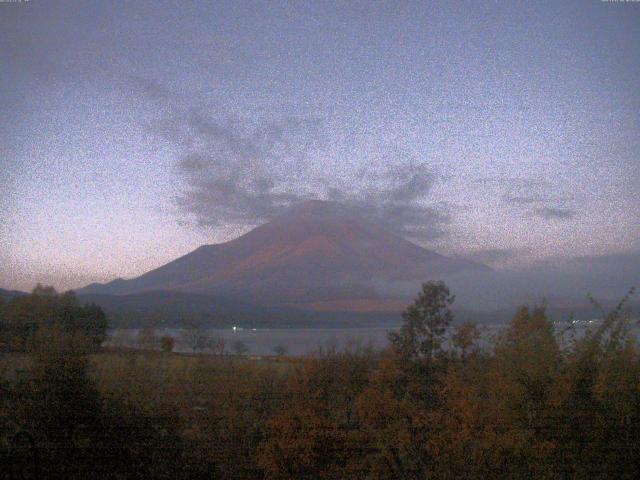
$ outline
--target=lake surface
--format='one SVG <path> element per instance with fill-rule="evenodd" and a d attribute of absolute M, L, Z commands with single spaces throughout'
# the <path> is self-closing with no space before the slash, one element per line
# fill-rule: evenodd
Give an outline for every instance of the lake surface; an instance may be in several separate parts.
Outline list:
<path fill-rule="evenodd" d="M 233 352 L 233 342 L 242 341 L 248 350 L 247 355 L 272 355 L 276 346 L 282 346 L 289 355 L 303 355 L 334 347 L 339 351 L 357 348 L 368 347 L 378 351 L 388 347 L 388 333 L 395 328 L 377 327 L 361 328 L 289 328 L 255 329 L 230 328 L 222 329 L 208 329 L 202 331 L 210 341 L 223 338 L 227 352 Z M 138 338 L 140 329 L 120 329 L 112 331 L 106 345 L 136 348 L 141 347 Z M 190 331 L 172 328 L 154 330 L 156 337 L 171 336 L 176 340 L 175 352 L 191 352 Z M 503 329 L 505 325 L 480 325 L 481 334 L 480 345 L 486 348 L 495 336 Z M 584 333 L 586 325 L 576 326 L 576 332 L 579 336 Z M 640 331 L 636 325 L 631 329 L 638 339 Z"/>
<path fill-rule="evenodd" d="M 370 328 L 288 328 L 276 329 L 209 329 L 205 331 L 208 338 L 214 341 L 219 338 L 224 339 L 227 352 L 232 352 L 232 343 L 242 341 L 248 349 L 248 354 L 255 355 L 274 355 L 274 347 L 281 346 L 291 355 L 302 355 L 333 347 L 340 351 L 350 348 L 363 347 L 370 347 L 377 350 L 384 349 L 387 345 L 387 336 L 390 329 L 385 327 L 374 327 Z M 139 347 L 137 340 L 140 331 L 136 329 L 120 329 L 112 332 L 106 345 L 115 345 L 125 347 Z M 170 336 L 176 340 L 175 352 L 192 352 L 189 332 L 181 329 L 156 329 L 156 337 Z"/>

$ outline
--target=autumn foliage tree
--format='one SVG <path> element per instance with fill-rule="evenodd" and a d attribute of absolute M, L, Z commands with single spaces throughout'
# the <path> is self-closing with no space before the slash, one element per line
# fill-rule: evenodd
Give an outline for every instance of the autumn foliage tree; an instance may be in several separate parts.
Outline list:
<path fill-rule="evenodd" d="M 454 302 L 455 298 L 443 282 L 430 282 L 422 285 L 422 289 L 415 301 L 403 312 L 402 317 L 404 321 L 399 331 L 390 333 L 389 338 L 394 349 L 408 361 L 414 361 L 421 360 L 425 362 L 430 362 L 443 353 L 442 347 L 445 334 L 453 319 L 453 315 L 449 307 Z"/>
<path fill-rule="evenodd" d="M 405 312 L 402 328 L 390 336 L 392 347 L 380 352 L 359 348 L 327 349 L 305 356 L 255 362 L 222 355 L 150 355 L 144 351 L 91 355 L 80 329 L 65 329 L 63 322 L 47 323 L 52 313 L 44 310 L 29 344 L 44 346 L 50 338 L 59 342 L 32 351 L 30 377 L 20 382 L 0 381 L 0 461 L 5 459 L 16 430 L 31 433 L 50 478 L 86 478 L 92 471 L 101 478 L 345 479 L 477 479 L 636 478 L 640 466 L 640 351 L 627 310 L 621 306 L 588 328 L 557 327 L 544 307 L 521 307 L 493 339 L 472 324 L 454 324 L 450 307 L 454 299 L 444 283 L 425 284 L 416 300 Z M 193 346 L 199 347 L 203 334 L 195 331 Z M 216 352 L 206 341 L 206 351 Z"/>
<path fill-rule="evenodd" d="M 160 345 L 163 352 L 167 353 L 171 353 L 173 350 L 175 346 L 175 341 L 174 337 L 166 335 L 160 338 Z"/>
<path fill-rule="evenodd" d="M 101 308 L 94 304 L 81 304 L 72 291 L 59 294 L 54 288 L 37 285 L 31 294 L 14 298 L 4 308 L 4 323 L 3 334 L 5 342 L 17 350 L 31 350 L 39 348 L 36 342 L 39 332 L 54 328 L 66 333 L 73 334 L 78 333 L 83 335 L 91 348 L 95 350 L 105 341 L 108 322 L 106 316 Z M 44 338 L 41 333 L 39 337 Z"/>
<path fill-rule="evenodd" d="M 288 394 L 284 400 L 283 408 L 269 420 L 266 439 L 259 451 L 259 462 L 270 479 L 327 479 L 344 477 L 349 470 L 351 460 L 360 456 L 363 447 L 359 441 L 356 400 L 367 384 L 372 366 L 367 352 L 357 351 L 340 354 L 330 349 L 304 361 L 290 377 L 287 387 Z"/>

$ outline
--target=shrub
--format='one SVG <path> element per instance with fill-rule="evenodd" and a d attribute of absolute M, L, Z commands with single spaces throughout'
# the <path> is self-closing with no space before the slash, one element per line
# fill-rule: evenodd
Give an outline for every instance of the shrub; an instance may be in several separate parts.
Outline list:
<path fill-rule="evenodd" d="M 172 352 L 175 346 L 175 340 L 173 337 L 169 336 L 164 336 L 160 338 L 160 343 L 162 351 L 168 353 Z"/>

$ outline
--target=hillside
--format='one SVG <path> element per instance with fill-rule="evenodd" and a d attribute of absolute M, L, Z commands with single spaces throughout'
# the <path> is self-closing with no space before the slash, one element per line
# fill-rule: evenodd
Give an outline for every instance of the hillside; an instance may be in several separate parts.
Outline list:
<path fill-rule="evenodd" d="M 4 301 L 8 301 L 17 296 L 26 295 L 26 293 L 24 292 L 13 290 L 8 290 L 0 288 L 0 298 Z"/>

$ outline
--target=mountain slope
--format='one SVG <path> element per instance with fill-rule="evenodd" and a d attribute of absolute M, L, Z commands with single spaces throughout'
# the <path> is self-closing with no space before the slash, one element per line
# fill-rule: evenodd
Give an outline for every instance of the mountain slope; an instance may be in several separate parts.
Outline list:
<path fill-rule="evenodd" d="M 13 290 L 7 290 L 0 288 L 0 298 L 4 301 L 9 301 L 16 297 L 27 295 L 27 293 L 19 291 Z"/>
<path fill-rule="evenodd" d="M 131 280 L 119 279 L 105 285 L 92 284 L 78 293 L 131 294 L 154 290 L 169 290 L 218 296 L 263 305 L 303 304 L 340 301 L 343 306 L 347 300 L 387 298 L 386 286 L 403 282 L 437 279 L 456 274 L 490 270 L 486 266 L 465 260 L 448 258 L 426 249 L 362 220 L 335 203 L 312 201 L 292 209 L 286 214 L 232 241 L 216 245 L 206 245 L 159 268 Z"/>

